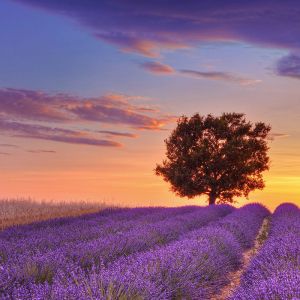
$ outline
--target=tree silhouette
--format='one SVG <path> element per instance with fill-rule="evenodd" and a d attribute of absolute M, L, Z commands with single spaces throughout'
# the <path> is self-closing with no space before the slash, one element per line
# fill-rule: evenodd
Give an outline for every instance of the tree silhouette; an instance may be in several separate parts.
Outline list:
<path fill-rule="evenodd" d="M 247 197 L 250 191 L 265 188 L 262 172 L 269 169 L 269 163 L 267 139 L 271 127 L 262 122 L 253 124 L 245 119 L 245 115 L 238 113 L 225 113 L 217 117 L 210 114 L 203 116 L 196 114 L 190 118 L 183 116 L 178 119 L 177 126 L 166 141 L 166 158 L 161 165 L 157 164 L 155 171 L 157 175 L 163 176 L 164 180 L 171 184 L 171 190 L 181 197 L 192 198 L 199 195 L 207 195 L 209 204 L 233 202 L 233 197 L 243 195 Z"/>

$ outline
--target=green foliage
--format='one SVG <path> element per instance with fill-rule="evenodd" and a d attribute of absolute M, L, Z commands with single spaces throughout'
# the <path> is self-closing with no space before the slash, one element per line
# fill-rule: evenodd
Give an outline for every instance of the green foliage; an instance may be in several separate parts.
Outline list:
<path fill-rule="evenodd" d="M 157 165 L 155 171 L 157 175 L 163 176 L 164 180 L 171 184 L 171 190 L 181 197 L 192 198 L 199 195 L 207 195 L 209 199 L 209 204 L 232 202 L 235 196 L 247 196 L 252 190 L 264 188 L 262 172 L 269 169 L 269 161 L 267 140 L 271 127 L 261 122 L 253 124 L 245 119 L 245 115 L 238 113 L 223 113 L 219 118 L 212 115 L 202 116 L 196 114 L 190 118 L 183 116 L 177 121 L 177 126 L 166 141 L 166 158 L 162 163 Z"/>

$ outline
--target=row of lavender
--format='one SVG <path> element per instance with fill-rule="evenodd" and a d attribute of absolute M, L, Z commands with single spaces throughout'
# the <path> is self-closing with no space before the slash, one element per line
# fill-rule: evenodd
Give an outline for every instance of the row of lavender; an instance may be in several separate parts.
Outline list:
<path fill-rule="evenodd" d="M 175 216 L 202 210 L 202 208 L 190 206 L 178 208 L 145 208 L 123 209 L 116 211 L 106 211 L 81 217 L 52 220 L 24 226 L 17 226 L 6 230 L 0 233 L 0 263 L 9 262 L 10 264 L 17 260 L 22 256 L 32 257 L 36 255 L 42 255 L 55 249 L 59 249 L 61 246 L 70 248 L 76 244 L 82 242 L 86 243 L 100 238 L 102 239 L 129 231 L 134 228 L 164 220 Z M 14 249 L 13 253 L 10 249 Z"/>
<path fill-rule="evenodd" d="M 232 300 L 251 300 L 262 299 L 266 300 L 281 299 L 300 299 L 300 209 L 292 204 L 281 204 L 275 211 L 271 220 L 269 236 L 256 257 L 252 261 L 248 269 L 243 275 L 240 286 L 232 298 Z"/>
<path fill-rule="evenodd" d="M 130 251 L 118 259 L 114 258 L 108 261 L 100 259 L 96 265 L 95 261 L 89 268 L 83 268 L 71 259 L 64 267 L 60 266 L 50 282 L 39 283 L 35 282 L 20 282 L 6 293 L 8 299 L 60 299 L 178 299 L 208 299 L 219 292 L 222 287 L 228 283 L 227 274 L 240 266 L 243 251 L 252 246 L 263 220 L 269 213 L 265 208 L 257 204 L 251 204 L 237 210 L 218 220 L 211 218 L 214 222 L 198 229 L 192 226 L 182 232 L 177 240 L 170 243 L 154 247 L 139 249 L 139 252 Z M 206 216 L 208 211 L 220 210 L 220 207 L 206 208 Z M 192 222 L 190 218 L 186 218 L 186 222 Z M 198 223 L 196 216 L 194 216 L 194 222 Z M 118 241 L 122 243 L 120 236 Z"/>
<path fill-rule="evenodd" d="M 96 214 L 86 217 L 45 222 L 7 230 L 0 235 L 0 296 L 10 298 L 13 290 L 18 286 L 27 286 L 37 283 L 51 283 L 57 272 L 66 272 L 70 274 L 79 268 L 87 272 L 90 268 L 114 261 L 118 257 L 157 247 L 176 239 L 185 232 L 197 228 L 226 215 L 233 211 L 232 207 L 225 205 L 205 208 L 193 207 L 187 207 L 167 209 L 163 208 L 151 208 L 124 210 L 116 212 Z"/>

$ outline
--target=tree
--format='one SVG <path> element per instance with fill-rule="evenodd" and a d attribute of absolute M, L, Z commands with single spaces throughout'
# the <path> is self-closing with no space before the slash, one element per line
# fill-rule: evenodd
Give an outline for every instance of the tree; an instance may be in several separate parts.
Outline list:
<path fill-rule="evenodd" d="M 196 114 L 190 118 L 183 116 L 178 119 L 177 126 L 166 141 L 166 159 L 155 167 L 156 175 L 162 176 L 165 181 L 171 183 L 171 190 L 181 197 L 193 198 L 200 195 L 207 195 L 209 204 L 233 202 L 233 196 L 243 196 L 248 197 L 249 192 L 256 189 L 263 189 L 265 185 L 262 176 L 262 172 L 269 169 L 269 161 L 267 140 L 271 127 L 262 122 L 253 124 L 245 119 L 245 115 L 238 113 L 225 113 L 217 117 L 210 114 L 203 116 Z"/>

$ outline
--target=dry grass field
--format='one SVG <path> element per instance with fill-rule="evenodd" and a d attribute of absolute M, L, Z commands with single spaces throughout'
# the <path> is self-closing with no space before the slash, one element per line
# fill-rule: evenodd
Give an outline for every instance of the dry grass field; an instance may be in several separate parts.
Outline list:
<path fill-rule="evenodd" d="M 73 216 L 96 212 L 103 209 L 109 207 L 104 203 L 98 202 L 100 203 L 79 202 L 81 203 L 73 202 L 62 202 L 40 201 L 40 202 L 29 199 L 0 199 L 0 230 L 15 225 L 27 224 L 32 222 L 41 221 L 54 218 Z"/>

